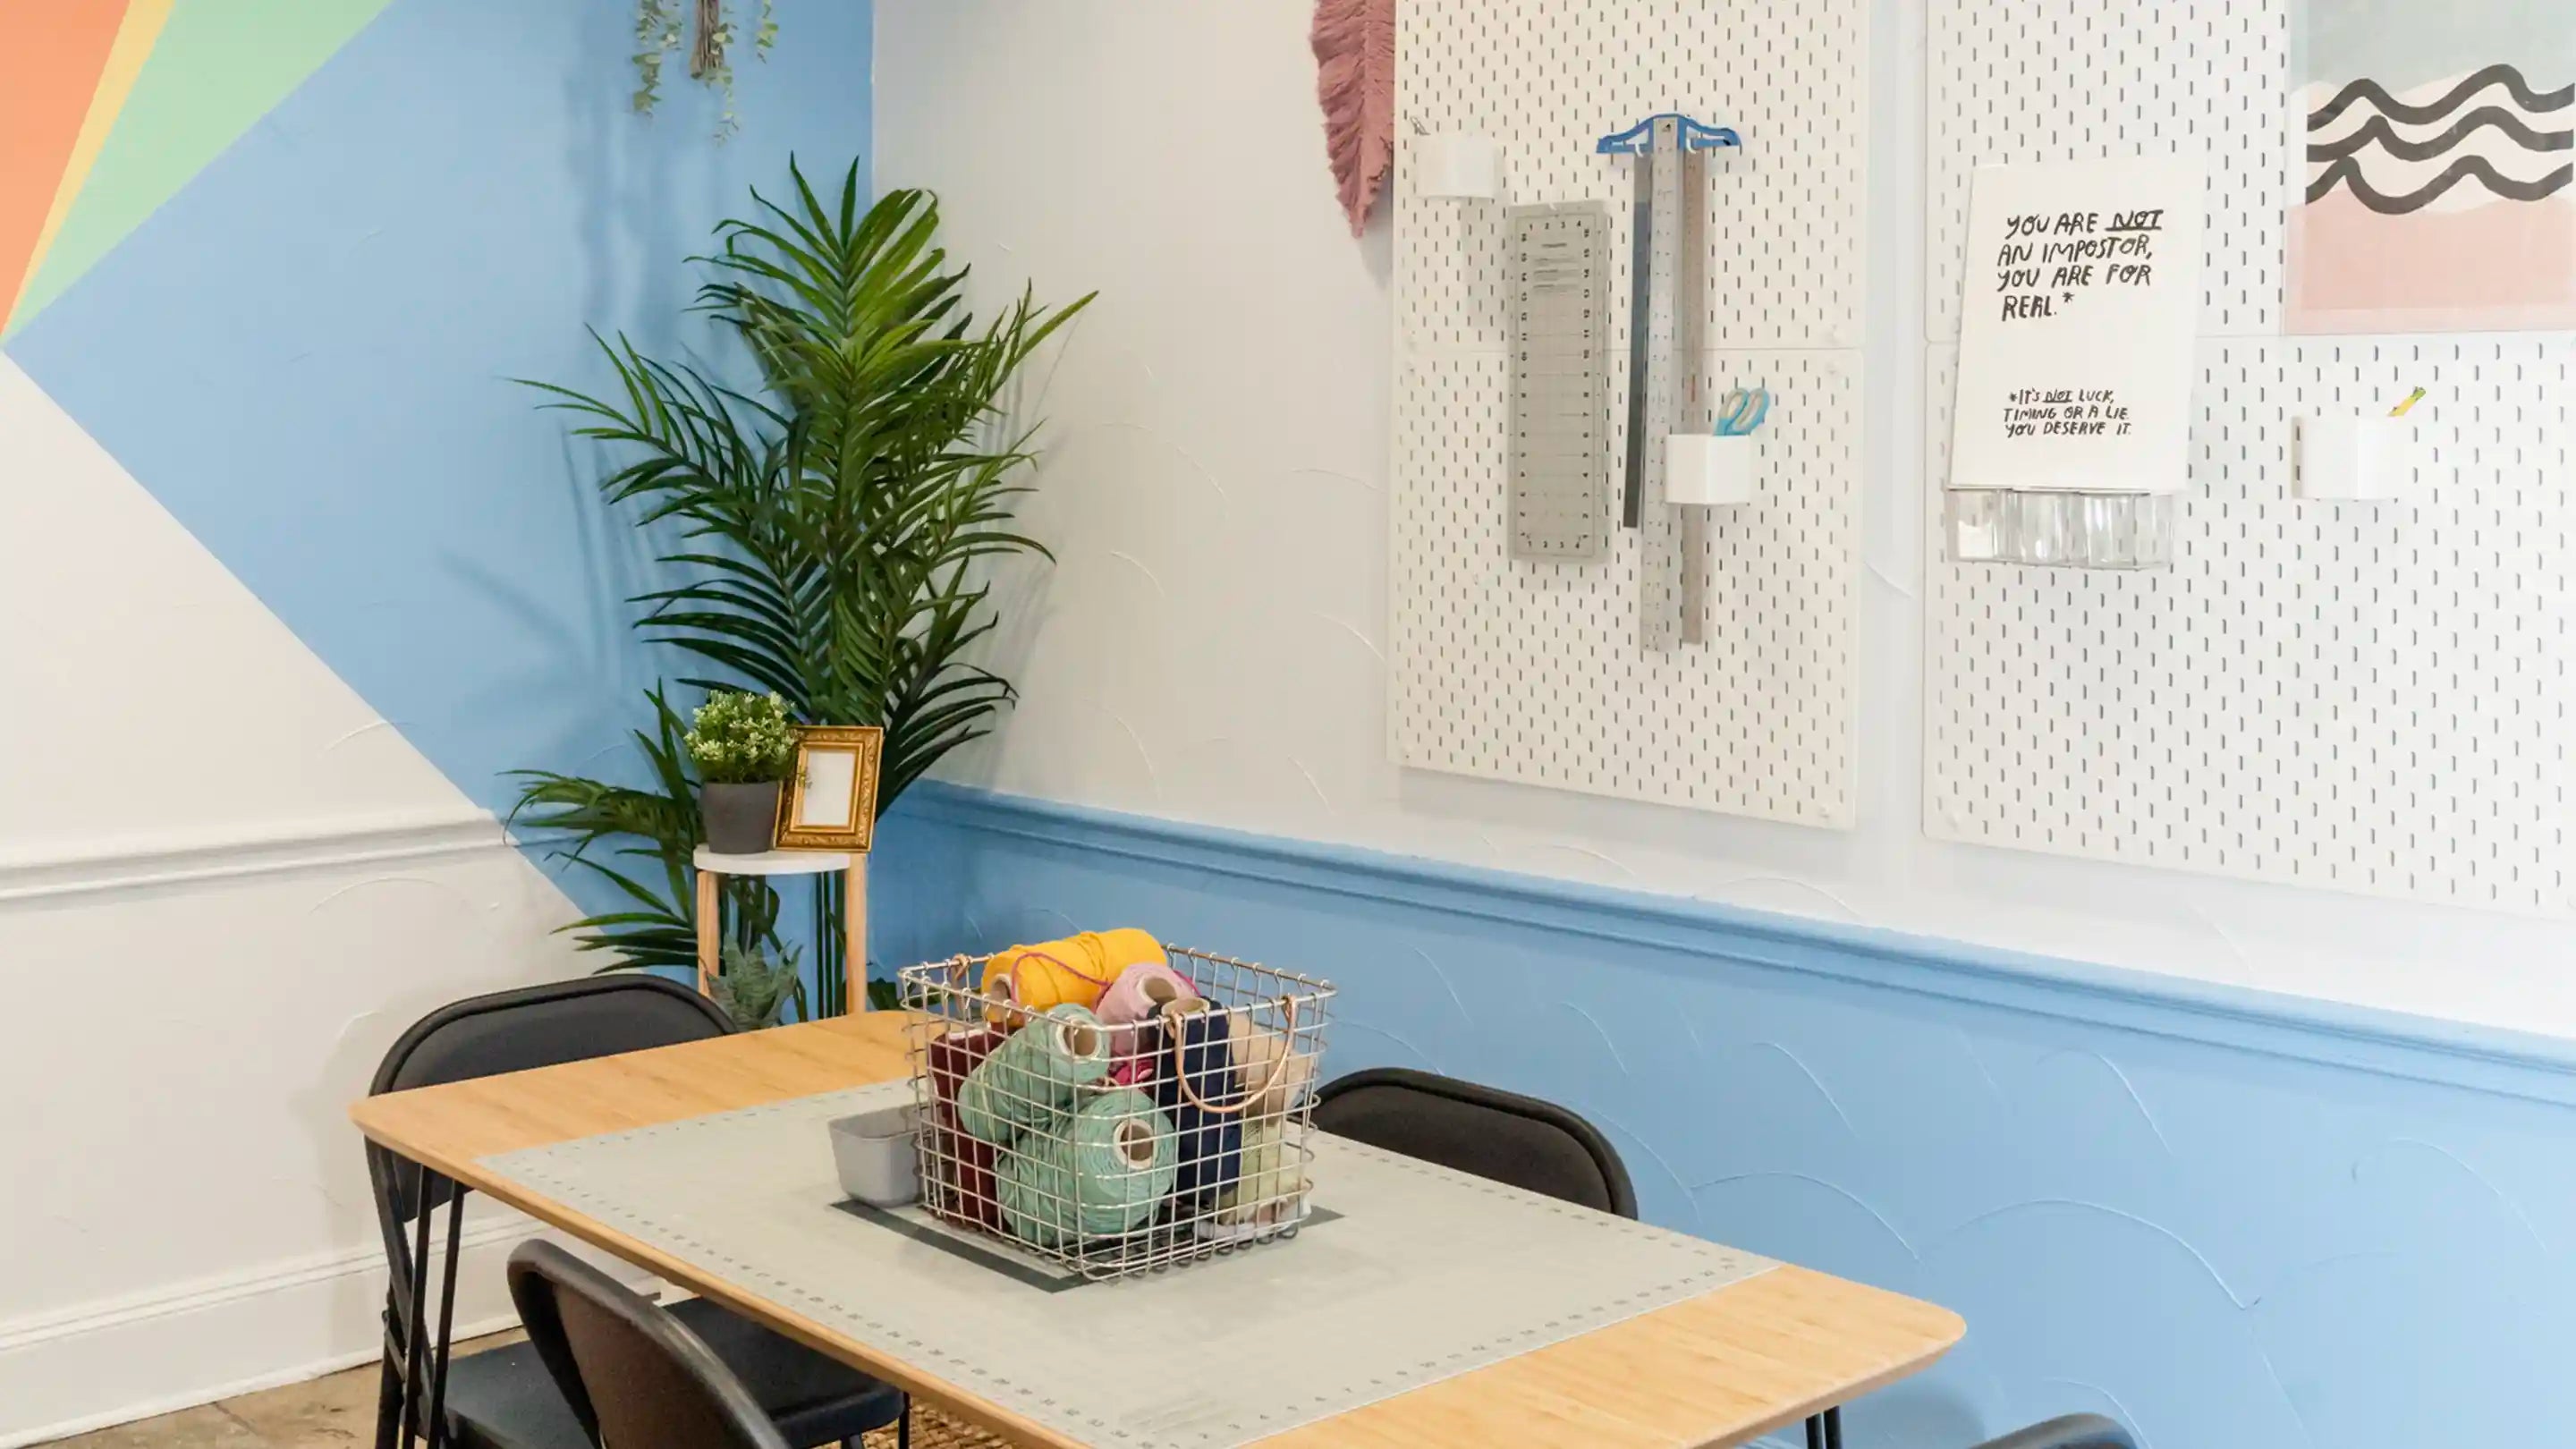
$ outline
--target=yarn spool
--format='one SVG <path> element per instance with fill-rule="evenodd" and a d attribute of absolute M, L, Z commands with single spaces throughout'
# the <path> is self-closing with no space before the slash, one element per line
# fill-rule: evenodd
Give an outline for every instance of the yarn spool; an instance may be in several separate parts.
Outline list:
<path fill-rule="evenodd" d="M 1008 1147 L 1024 1132 L 1048 1130 L 1072 1109 L 1078 1089 L 1102 1081 L 1110 1067 L 1106 1033 L 1089 1010 L 1075 1005 L 1057 1005 L 1026 1028 L 1011 1035 L 964 1078 L 956 1097 L 956 1119 L 963 1131 L 989 1144 Z"/>
<path fill-rule="evenodd" d="M 1301 1218 L 1306 1185 L 1302 1175 L 1302 1152 L 1290 1150 L 1284 1118 L 1259 1116 L 1244 1123 L 1239 1177 L 1220 1192 L 1214 1219 L 1224 1225 L 1265 1225 Z"/>
<path fill-rule="evenodd" d="M 1169 1122 L 1142 1093 L 1120 1089 L 1085 1102 L 1057 1136 L 1028 1135 L 1000 1160 L 999 1179 L 1002 1213 L 1012 1233 L 1040 1247 L 1057 1248 L 1081 1240 L 1125 1235 L 1144 1224 L 1172 1186 L 1178 1148 Z"/>
<path fill-rule="evenodd" d="M 1152 1085 L 1154 1103 L 1169 1115 L 1175 1129 L 1178 1161 L 1167 1221 L 1184 1222 L 1208 1212 L 1221 1190 L 1237 1178 L 1242 1137 L 1241 1113 L 1224 1109 L 1240 1105 L 1243 1095 L 1232 1055 L 1232 1013 L 1209 1010 L 1204 1000 L 1186 1000 L 1166 1008 L 1161 1025 L 1169 1038 L 1167 1059 Z"/>
<path fill-rule="evenodd" d="M 1158 1044 L 1148 1043 L 1141 1047 L 1137 1025 L 1157 1018 L 1168 1004 L 1183 1000 L 1199 999 L 1201 995 L 1194 983 L 1162 960 L 1139 961 L 1123 969 L 1102 997 L 1096 1010 L 1100 1020 L 1111 1027 L 1112 1054 L 1122 1066 L 1136 1056 L 1154 1053 Z"/>
<path fill-rule="evenodd" d="M 927 1044 L 926 1061 L 933 1097 L 929 1150 L 925 1163 L 925 1204 L 934 1214 L 961 1225 L 976 1225 L 996 1229 L 1002 1226 L 994 1172 L 994 1147 L 961 1129 L 955 1102 L 968 1076 L 1008 1039 L 998 1031 L 979 1027 L 970 1031 L 953 1030 Z"/>
<path fill-rule="evenodd" d="M 1132 927 L 1095 933 L 1087 932 L 1058 940 L 1015 947 L 999 952 L 986 962 L 979 986 L 981 993 L 998 1001 L 986 1011 L 988 1020 L 1009 1029 L 1056 1005 L 1069 1003 L 1092 1009 L 1124 969 L 1143 962 L 1169 964 L 1161 944 L 1150 934 Z"/>
<path fill-rule="evenodd" d="M 1246 1021 L 1237 1024 L 1232 1037 L 1233 1060 L 1244 1092 L 1252 1098 L 1246 1109 L 1250 1116 L 1276 1118 L 1283 1116 L 1304 1096 L 1311 1085 L 1316 1063 L 1313 1053 L 1292 1051 L 1293 1025 L 1287 1033 L 1256 1026 Z"/>

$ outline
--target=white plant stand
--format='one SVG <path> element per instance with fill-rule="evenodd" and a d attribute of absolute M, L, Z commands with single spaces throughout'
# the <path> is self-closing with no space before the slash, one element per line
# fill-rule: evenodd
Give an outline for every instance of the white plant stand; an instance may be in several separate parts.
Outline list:
<path fill-rule="evenodd" d="M 698 986 L 702 994 L 710 994 L 719 969 L 722 934 L 720 879 L 725 876 L 778 876 L 815 875 L 838 871 L 845 874 L 845 1012 L 866 1011 L 866 854 L 801 850 L 775 850 L 754 854 L 722 854 L 700 846 L 692 859 L 697 871 L 696 915 Z"/>

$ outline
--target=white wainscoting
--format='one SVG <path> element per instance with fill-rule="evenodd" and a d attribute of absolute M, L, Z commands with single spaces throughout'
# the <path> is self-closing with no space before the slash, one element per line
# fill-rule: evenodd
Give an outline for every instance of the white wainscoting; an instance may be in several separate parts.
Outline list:
<path fill-rule="evenodd" d="M 0 1197 L 0 1449 L 182 1408 L 364 1362 L 376 1352 L 385 1270 L 356 1132 L 344 1114 L 397 1034 L 426 1010 L 464 995 L 588 970 L 553 929 L 572 913 L 562 893 L 510 844 L 498 821 L 462 801 L 332 820 L 75 841 L 0 855 L 0 965 L 13 1005 L 0 1019 L 0 1156 L 10 1186 Z M 532 1224 L 490 1205 L 469 1218 L 457 1323 L 477 1333 L 510 1322 L 499 1265 Z"/>

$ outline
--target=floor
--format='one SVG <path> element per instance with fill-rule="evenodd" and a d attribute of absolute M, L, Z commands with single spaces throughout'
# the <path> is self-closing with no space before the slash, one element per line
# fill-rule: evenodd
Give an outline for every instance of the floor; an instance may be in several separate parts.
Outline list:
<path fill-rule="evenodd" d="M 335 1449 L 339 1446 L 372 1444 L 378 1372 L 370 1365 L 308 1382 L 257 1393 L 53 1442 L 44 1449 L 269 1449 Z M 914 1449 L 1007 1449 L 1005 1441 L 931 1411 L 916 1414 Z M 515 1332 L 458 1344 L 459 1353 L 505 1345 L 519 1339 Z M 867 1437 L 867 1449 L 894 1449 L 895 1435 L 891 1428 Z"/>

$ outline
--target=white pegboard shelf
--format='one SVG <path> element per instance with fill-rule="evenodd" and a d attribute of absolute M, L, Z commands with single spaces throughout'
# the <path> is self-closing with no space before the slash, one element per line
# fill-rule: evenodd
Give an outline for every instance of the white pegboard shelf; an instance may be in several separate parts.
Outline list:
<path fill-rule="evenodd" d="M 1503 207 L 1417 199 L 1409 146 L 1399 146 L 1396 184 L 1397 404 L 1393 509 L 1393 752 L 1401 764 L 1824 826 L 1848 827 L 1854 820 L 1861 324 L 1869 7 L 1865 0 L 1565 0 L 1547 5 L 1411 0 L 1398 8 L 1398 128 L 1473 132 L 1502 142 L 1506 203 L 1610 202 L 1613 269 L 1607 405 L 1609 550 L 1596 562 L 1512 561 L 1506 527 L 1507 262 Z M 1779 399 L 1762 433 L 1761 498 L 1710 519 L 1708 641 L 1649 654 L 1639 646 L 1639 535 L 1615 525 L 1625 451 L 1632 160 L 1594 154 L 1594 140 L 1652 113 L 1677 110 L 1737 128 L 1745 146 L 1710 153 L 1703 349 L 1715 387 L 1768 385 Z"/>

